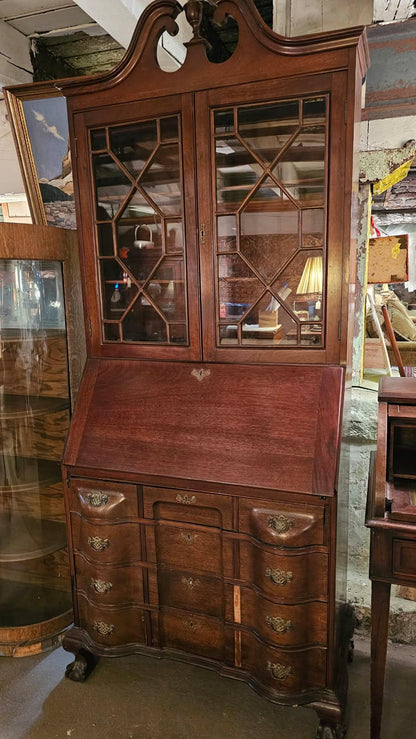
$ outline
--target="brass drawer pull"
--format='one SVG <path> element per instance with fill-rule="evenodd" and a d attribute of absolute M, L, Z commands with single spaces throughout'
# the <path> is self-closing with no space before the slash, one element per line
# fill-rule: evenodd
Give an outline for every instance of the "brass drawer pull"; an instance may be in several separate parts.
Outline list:
<path fill-rule="evenodd" d="M 286 666 L 280 663 L 274 663 L 268 662 L 267 668 L 275 679 L 282 681 L 286 680 L 289 676 L 293 674 L 293 670 L 291 666 Z"/>
<path fill-rule="evenodd" d="M 94 551 L 101 552 L 107 549 L 110 544 L 108 539 L 97 536 L 88 536 L 88 544 Z"/>
<path fill-rule="evenodd" d="M 95 631 L 101 635 L 102 636 L 111 636 L 115 630 L 115 626 L 112 624 L 108 624 L 102 621 L 95 621 L 93 625 Z"/>
<path fill-rule="evenodd" d="M 101 594 L 105 594 L 111 590 L 113 586 L 113 585 L 110 581 L 106 582 L 102 580 L 98 579 L 95 579 L 91 578 L 90 583 L 91 586 L 93 590 L 97 593 Z"/>
<path fill-rule="evenodd" d="M 280 534 L 285 533 L 295 526 L 295 521 L 281 514 L 268 517 L 268 526 L 275 531 Z"/>
<path fill-rule="evenodd" d="M 293 573 L 289 571 L 285 571 L 280 569 L 267 568 L 265 572 L 266 576 L 267 576 L 271 579 L 273 583 L 282 586 L 293 580 Z"/>
<path fill-rule="evenodd" d="M 193 544 L 196 540 L 198 538 L 198 534 L 182 531 L 180 535 L 181 540 L 185 542 L 187 544 Z"/>
<path fill-rule="evenodd" d="M 181 504 L 190 505 L 196 503 L 196 498 L 193 494 L 191 497 L 186 494 L 182 496 L 183 495 L 179 494 L 176 497 L 176 501 Z"/>
<path fill-rule="evenodd" d="M 109 496 L 101 491 L 96 492 L 88 493 L 87 498 L 89 503 L 94 507 L 99 507 L 103 506 L 107 504 L 109 500 Z"/>
<path fill-rule="evenodd" d="M 190 620 L 184 620 L 183 623 L 185 627 L 192 631 L 197 631 L 200 627 L 200 625 L 194 621 Z"/>
<path fill-rule="evenodd" d="M 200 581 L 198 578 L 190 577 L 182 577 L 181 582 L 185 585 L 190 589 L 196 588 L 200 585 Z"/>
<path fill-rule="evenodd" d="M 272 630 L 278 633 L 285 633 L 290 630 L 292 630 L 292 624 L 290 620 L 284 620 L 283 618 L 279 617 L 266 616 L 266 621 Z"/>

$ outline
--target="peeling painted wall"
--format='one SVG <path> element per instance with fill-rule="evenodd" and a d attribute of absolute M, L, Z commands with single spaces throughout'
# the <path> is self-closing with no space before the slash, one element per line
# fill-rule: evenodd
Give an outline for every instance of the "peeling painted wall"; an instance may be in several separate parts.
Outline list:
<path fill-rule="evenodd" d="M 370 27 L 367 32 L 368 36 L 371 64 L 367 76 L 366 105 L 366 115 L 370 117 L 386 117 L 390 115 L 400 115 L 399 109 L 405 114 L 415 112 L 410 109 L 416 102 L 416 17 L 401 22 Z M 395 112 L 388 112 L 395 108 Z"/>

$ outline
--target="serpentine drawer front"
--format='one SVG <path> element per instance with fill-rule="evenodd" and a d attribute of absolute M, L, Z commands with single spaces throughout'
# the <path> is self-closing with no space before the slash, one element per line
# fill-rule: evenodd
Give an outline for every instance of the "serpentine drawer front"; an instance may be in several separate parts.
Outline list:
<path fill-rule="evenodd" d="M 241 588 L 241 622 L 252 629 L 264 640 L 280 646 L 297 646 L 317 644 L 325 645 L 327 636 L 327 603 L 317 602 L 310 602 L 297 605 L 286 605 L 274 602 L 261 596 L 251 588 Z"/>
<path fill-rule="evenodd" d="M 292 551 L 288 550 L 281 550 L 273 551 L 270 547 L 266 548 L 247 542 L 241 542 L 240 549 L 240 563 L 242 580 L 250 584 L 277 602 L 289 604 L 315 600 L 326 600 L 328 593 L 328 574 L 327 569 L 328 557 L 326 553 L 303 550 Z"/>
<path fill-rule="evenodd" d="M 75 551 L 82 552 L 87 559 L 97 563 L 110 563 L 114 564 L 124 562 L 139 561 L 141 557 L 140 532 L 138 525 L 134 523 L 122 522 L 115 524 L 101 524 L 89 522 L 74 512 L 71 517 L 73 544 Z"/>
<path fill-rule="evenodd" d="M 85 628 L 92 640 L 100 644 L 113 647 L 121 645 L 146 642 L 145 611 L 139 608 L 130 606 L 106 607 L 98 607 L 89 602 L 83 595 L 78 596 L 79 621 L 80 625 Z"/>
<path fill-rule="evenodd" d="M 304 547 L 310 545 L 321 545 L 325 544 L 324 533 L 324 507 L 307 506 L 297 507 L 292 505 L 284 504 L 277 506 L 271 502 L 259 501 L 254 506 L 252 500 L 242 499 L 239 506 L 240 516 L 240 530 L 267 544 L 288 547 Z"/>
<path fill-rule="evenodd" d="M 143 603 L 144 599 L 143 586 L 143 568 L 136 564 L 126 564 L 113 566 L 93 563 L 86 560 L 84 556 L 78 553 L 74 555 L 75 567 L 75 578 L 77 590 L 83 593 L 89 600 L 97 605 L 116 605 L 120 603 Z"/>
<path fill-rule="evenodd" d="M 267 646 L 253 635 L 242 633 L 242 667 L 249 670 L 261 683 L 278 691 L 288 692 L 300 690 L 310 687 L 321 687 L 325 685 L 326 673 L 326 659 L 327 653 L 326 649 L 317 647 L 286 651 Z"/>
<path fill-rule="evenodd" d="M 127 516 L 138 516 L 137 493 L 137 486 L 120 483 L 115 484 L 105 481 L 93 481 L 82 479 L 84 480 L 71 480 L 69 506 L 71 511 L 77 512 L 88 518 L 111 519 L 123 518 Z"/>

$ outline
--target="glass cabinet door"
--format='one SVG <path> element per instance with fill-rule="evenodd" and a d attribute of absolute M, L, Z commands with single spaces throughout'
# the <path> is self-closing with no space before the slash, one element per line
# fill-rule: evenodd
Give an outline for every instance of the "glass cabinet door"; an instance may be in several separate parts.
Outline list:
<path fill-rule="evenodd" d="M 63 630 L 72 620 L 69 567 L 66 549 L 66 534 L 60 462 L 69 422 L 68 366 L 62 271 L 60 262 L 0 259 L 0 342 L 1 372 L 0 395 L 1 448 L 0 461 L 0 646 L 1 654 L 17 654 L 29 644 L 36 641 L 37 647 Z"/>
<path fill-rule="evenodd" d="M 109 354 L 122 356 L 128 346 L 132 355 L 146 356 L 146 346 L 149 356 L 155 357 L 169 349 L 182 349 L 185 353 L 195 338 L 192 332 L 198 320 L 198 309 L 192 309 L 190 317 L 188 275 L 192 271 L 189 244 L 193 239 L 195 251 L 195 227 L 187 222 L 185 210 L 192 212 L 194 204 L 186 195 L 183 166 L 185 144 L 182 115 L 178 112 L 156 115 L 154 105 L 146 117 L 145 106 L 140 106 L 141 121 L 129 123 L 115 121 L 88 126 L 88 154 L 91 164 L 93 184 L 96 272 L 99 283 L 99 341 Z M 191 292 L 196 289 L 197 279 L 191 280 Z"/>
<path fill-rule="evenodd" d="M 326 285 L 328 270 L 328 164 L 330 148 L 330 96 L 326 93 L 300 94 L 252 103 L 215 105 L 216 93 L 211 93 L 205 112 L 210 140 L 212 211 L 203 218 L 210 224 L 210 244 L 202 258 L 203 279 L 213 283 L 212 300 L 206 300 L 206 323 L 214 318 L 215 328 L 204 344 L 204 356 L 208 359 L 231 358 L 244 361 L 252 356 L 257 362 L 261 357 L 278 361 L 276 351 L 287 355 L 282 361 L 298 360 L 301 351 L 305 362 L 308 352 L 315 352 L 325 348 L 328 310 Z M 201 102 L 199 121 L 204 118 Z"/>

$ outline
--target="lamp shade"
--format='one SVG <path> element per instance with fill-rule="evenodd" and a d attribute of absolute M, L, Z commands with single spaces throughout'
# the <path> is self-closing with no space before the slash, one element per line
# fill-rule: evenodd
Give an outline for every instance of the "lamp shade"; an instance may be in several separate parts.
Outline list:
<path fill-rule="evenodd" d="M 321 294 L 323 287 L 323 263 L 322 256 L 316 256 L 312 257 L 308 257 L 305 264 L 299 284 L 296 291 L 297 294 Z"/>

